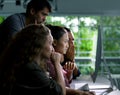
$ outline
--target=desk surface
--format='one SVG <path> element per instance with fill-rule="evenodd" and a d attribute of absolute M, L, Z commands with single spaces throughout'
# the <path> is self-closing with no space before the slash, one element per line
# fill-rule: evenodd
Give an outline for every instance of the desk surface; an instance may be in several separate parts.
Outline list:
<path fill-rule="evenodd" d="M 93 89 L 89 89 L 96 92 L 96 95 L 100 95 L 100 93 L 102 93 L 108 89 L 108 88 L 112 86 L 109 84 L 111 84 L 109 80 L 108 81 L 107 77 L 102 76 L 98 76 L 95 83 L 93 82 L 91 76 L 81 76 L 77 78 L 78 79 L 73 80 L 71 84 L 71 88 L 78 89 L 80 89 L 78 88 L 86 84 L 86 83 L 90 86 L 88 87 Z M 112 92 L 107 95 L 120 95 L 120 91 L 113 91 Z M 114 89 L 116 90 L 116 88 Z"/>
<path fill-rule="evenodd" d="M 110 81 L 105 77 L 101 76 L 99 76 L 96 78 L 96 82 L 94 83 L 91 77 L 92 76 L 84 75 L 85 76 L 82 75 L 76 79 L 72 81 L 71 86 L 73 89 L 75 86 L 75 84 L 82 83 L 87 83 L 91 85 L 102 84 L 106 85 L 110 85 Z"/>
<path fill-rule="evenodd" d="M 120 95 L 120 91 L 116 90 L 118 91 L 113 91 L 107 95 Z"/>

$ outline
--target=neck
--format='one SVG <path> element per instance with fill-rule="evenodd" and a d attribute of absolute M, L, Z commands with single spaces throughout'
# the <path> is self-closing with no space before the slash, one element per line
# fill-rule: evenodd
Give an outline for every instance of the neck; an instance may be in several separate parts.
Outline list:
<path fill-rule="evenodd" d="M 26 17 L 26 21 L 25 24 L 27 25 L 36 23 L 34 22 L 36 21 L 32 19 L 34 18 L 29 17 Z"/>
<path fill-rule="evenodd" d="M 61 54 L 61 64 L 64 60 L 64 56 L 65 55 Z"/>

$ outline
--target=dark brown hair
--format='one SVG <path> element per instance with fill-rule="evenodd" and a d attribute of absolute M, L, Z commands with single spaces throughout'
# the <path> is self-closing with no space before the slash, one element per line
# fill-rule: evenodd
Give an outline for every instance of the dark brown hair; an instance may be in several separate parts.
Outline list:
<path fill-rule="evenodd" d="M 46 41 L 46 39 L 49 33 L 49 29 L 46 27 L 42 25 L 30 25 L 26 27 L 19 32 L 18 31 L 14 37 L 13 37 L 0 58 L 0 86 L 3 85 L 8 85 L 14 82 L 15 81 L 14 74 L 18 69 L 19 71 L 20 66 L 24 65 L 25 64 L 30 63 L 35 60 L 34 59 L 40 52 L 44 46 L 44 44 Z"/>
<path fill-rule="evenodd" d="M 31 0 L 27 5 L 27 7 L 26 12 L 28 16 L 30 14 L 30 10 L 32 9 L 36 10 L 34 11 L 37 12 L 43 10 L 44 8 L 48 8 L 49 12 L 53 11 L 52 10 L 51 4 L 47 1 L 49 0 Z"/>
<path fill-rule="evenodd" d="M 66 32 L 64 28 L 61 26 L 53 25 L 47 24 L 49 25 L 45 25 L 51 30 L 51 33 L 53 37 L 53 39 L 59 40 Z"/>

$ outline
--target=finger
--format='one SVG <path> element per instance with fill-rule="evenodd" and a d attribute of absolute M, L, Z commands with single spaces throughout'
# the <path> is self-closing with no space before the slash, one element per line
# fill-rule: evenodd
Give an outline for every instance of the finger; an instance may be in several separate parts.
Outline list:
<path fill-rule="evenodd" d="M 68 69 L 71 70 L 72 66 L 71 67 L 71 62 L 68 62 Z"/>
<path fill-rule="evenodd" d="M 68 65 L 67 61 L 63 67 L 65 69 L 67 69 L 67 63 Z"/>
<path fill-rule="evenodd" d="M 38 24 L 36 19 L 35 21 L 35 25 L 37 25 Z"/>
<path fill-rule="evenodd" d="M 70 70 L 73 70 L 74 68 L 74 63 L 72 62 L 70 62 Z"/>

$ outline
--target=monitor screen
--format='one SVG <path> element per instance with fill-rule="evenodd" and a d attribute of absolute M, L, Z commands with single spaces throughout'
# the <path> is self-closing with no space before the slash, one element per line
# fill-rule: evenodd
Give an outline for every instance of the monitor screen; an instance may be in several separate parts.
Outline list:
<path fill-rule="evenodd" d="M 100 66 L 101 62 L 101 54 L 102 48 L 101 35 L 100 27 L 98 27 L 97 41 L 96 53 L 95 62 L 95 71 L 94 72 L 91 76 L 91 77 L 93 81 L 94 82 L 95 82 L 97 77 Z"/>
<path fill-rule="evenodd" d="M 106 59 L 105 59 L 103 54 L 102 56 L 103 51 L 102 42 L 102 36 L 101 27 L 98 27 L 98 31 L 97 40 L 97 46 L 96 51 L 95 64 L 95 71 L 94 72 L 91 76 L 93 82 L 95 83 L 96 79 L 98 75 L 99 70 L 101 65 L 102 59 L 103 57 L 103 64 L 105 69 L 108 74 L 111 85 L 112 88 L 114 84 L 111 76 L 111 73 L 106 63 Z"/>

